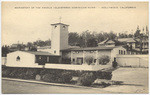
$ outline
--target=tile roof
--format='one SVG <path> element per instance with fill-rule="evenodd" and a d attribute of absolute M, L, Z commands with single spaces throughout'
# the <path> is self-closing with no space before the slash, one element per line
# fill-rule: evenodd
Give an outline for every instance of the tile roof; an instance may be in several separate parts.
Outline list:
<path fill-rule="evenodd" d="M 97 44 L 101 45 L 106 43 L 109 39 L 107 37 L 107 39 Z"/>
<path fill-rule="evenodd" d="M 38 51 L 22 51 L 25 52 L 30 53 L 36 55 L 43 55 L 54 56 L 58 56 L 60 55 L 55 55 L 48 52 Z"/>
<path fill-rule="evenodd" d="M 111 44 L 115 44 L 116 43 L 112 40 L 110 40 L 105 43 L 109 44 L 107 43 Z"/>
<path fill-rule="evenodd" d="M 37 49 L 51 49 L 51 46 L 43 46 L 41 47 L 37 47 Z"/>
<path fill-rule="evenodd" d="M 108 46 L 103 46 L 99 47 L 92 47 L 80 48 L 75 48 L 69 49 L 71 48 L 62 50 L 60 51 L 68 51 L 66 50 L 71 51 L 78 51 L 82 50 L 80 51 L 85 50 L 85 51 L 88 50 L 111 50 L 115 48 L 120 47 L 120 46 L 106 47 Z"/>
<path fill-rule="evenodd" d="M 54 25 L 60 25 L 58 24 L 69 26 L 69 25 L 61 23 L 57 23 L 53 24 L 50 25 Z"/>

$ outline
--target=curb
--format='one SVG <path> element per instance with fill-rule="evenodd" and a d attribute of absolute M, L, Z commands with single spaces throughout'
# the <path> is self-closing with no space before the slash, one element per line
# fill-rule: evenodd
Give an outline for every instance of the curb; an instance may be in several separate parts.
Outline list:
<path fill-rule="evenodd" d="M 68 87 L 80 88 L 89 89 L 96 89 L 103 90 L 99 88 L 89 87 L 81 86 L 68 84 L 52 83 L 40 81 L 28 80 L 21 79 L 9 78 L 2 78 L 2 80 L 15 81 L 21 82 L 32 83 L 38 84 L 49 85 L 57 86 Z"/>

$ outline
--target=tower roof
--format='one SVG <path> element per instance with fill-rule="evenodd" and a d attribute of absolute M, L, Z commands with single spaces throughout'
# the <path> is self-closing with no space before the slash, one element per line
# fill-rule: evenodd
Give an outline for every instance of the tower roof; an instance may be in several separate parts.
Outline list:
<path fill-rule="evenodd" d="M 54 24 L 50 24 L 53 25 L 64 25 L 69 26 L 69 25 L 61 23 L 56 23 Z"/>

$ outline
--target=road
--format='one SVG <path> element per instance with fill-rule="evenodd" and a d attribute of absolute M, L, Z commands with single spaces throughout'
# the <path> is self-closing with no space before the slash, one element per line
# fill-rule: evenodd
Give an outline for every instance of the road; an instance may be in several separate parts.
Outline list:
<path fill-rule="evenodd" d="M 79 94 L 83 93 L 87 94 L 87 93 L 91 94 L 89 93 L 93 94 L 94 92 L 94 94 L 98 93 L 96 94 L 101 93 L 113 93 L 108 91 L 103 91 L 102 88 L 95 89 L 87 88 L 83 88 L 67 87 L 58 86 L 48 85 L 39 84 L 31 83 L 22 82 L 14 81 L 6 80 L 2 80 L 2 93 L 5 94 Z"/>

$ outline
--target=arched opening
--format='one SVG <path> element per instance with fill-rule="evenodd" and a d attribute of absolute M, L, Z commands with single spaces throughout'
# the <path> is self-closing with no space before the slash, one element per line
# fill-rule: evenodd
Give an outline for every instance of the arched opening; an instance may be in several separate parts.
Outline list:
<path fill-rule="evenodd" d="M 20 61 L 20 57 L 18 56 L 17 55 L 16 61 Z"/>

